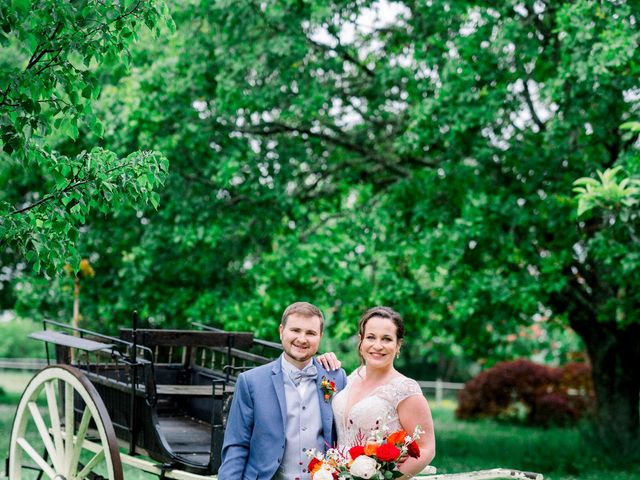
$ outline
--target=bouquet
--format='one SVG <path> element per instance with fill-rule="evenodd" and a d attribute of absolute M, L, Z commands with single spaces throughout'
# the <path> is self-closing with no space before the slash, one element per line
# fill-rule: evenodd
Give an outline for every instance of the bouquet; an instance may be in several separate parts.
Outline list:
<path fill-rule="evenodd" d="M 398 469 L 398 463 L 407 457 L 419 458 L 420 454 L 420 449 L 416 441 L 424 431 L 418 426 L 410 436 L 403 429 L 388 434 L 386 428 L 375 429 L 368 438 L 362 437 L 360 444 L 347 449 L 331 448 L 324 454 L 312 450 L 308 453 L 311 458 L 308 468 L 313 480 L 389 480 L 403 475 Z"/>

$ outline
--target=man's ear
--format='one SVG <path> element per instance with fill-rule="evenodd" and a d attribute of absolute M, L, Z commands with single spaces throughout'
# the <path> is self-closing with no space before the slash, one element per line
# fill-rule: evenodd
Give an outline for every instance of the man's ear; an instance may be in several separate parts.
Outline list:
<path fill-rule="evenodd" d="M 279 335 L 281 340 L 282 340 L 282 336 L 284 327 L 281 323 L 279 326 Z"/>

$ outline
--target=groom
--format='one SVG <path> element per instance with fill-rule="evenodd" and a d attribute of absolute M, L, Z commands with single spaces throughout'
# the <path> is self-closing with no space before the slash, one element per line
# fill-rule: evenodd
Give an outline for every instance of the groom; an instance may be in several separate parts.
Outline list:
<path fill-rule="evenodd" d="M 335 382 L 336 392 L 345 387 L 346 381 L 344 370 L 327 371 L 313 358 L 318 350 L 323 331 L 323 315 L 317 307 L 306 302 L 295 302 L 284 311 L 279 328 L 280 337 L 284 352 L 279 358 L 270 363 L 250 370 L 239 375 L 226 428 L 222 453 L 222 464 L 218 473 L 218 480 L 308 480 L 310 475 L 306 468 L 310 460 L 306 453 L 311 448 L 323 451 L 336 442 L 330 398 L 334 395 L 321 387 L 322 378 Z"/>

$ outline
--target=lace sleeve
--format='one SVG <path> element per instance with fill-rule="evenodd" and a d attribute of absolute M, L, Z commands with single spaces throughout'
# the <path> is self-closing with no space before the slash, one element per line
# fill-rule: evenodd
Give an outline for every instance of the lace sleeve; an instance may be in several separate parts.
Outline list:
<path fill-rule="evenodd" d="M 400 402 L 409 397 L 418 395 L 423 396 L 422 391 L 419 385 L 415 380 L 405 377 L 401 377 L 397 380 L 388 385 L 390 387 L 387 391 L 388 399 L 396 409 Z"/>

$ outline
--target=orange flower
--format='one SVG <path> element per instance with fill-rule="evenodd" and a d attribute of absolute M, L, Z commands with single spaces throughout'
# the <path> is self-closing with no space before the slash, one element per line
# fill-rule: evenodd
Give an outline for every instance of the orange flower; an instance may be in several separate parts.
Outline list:
<path fill-rule="evenodd" d="M 309 462 L 308 466 L 308 470 L 312 473 L 316 473 L 315 472 L 322 467 L 322 462 L 316 458 L 315 457 Z"/>
<path fill-rule="evenodd" d="M 407 436 L 407 432 L 401 429 L 401 430 L 395 432 L 389 435 L 387 439 L 387 443 L 392 444 L 398 446 L 400 446 L 404 444 L 405 438 Z"/>
<path fill-rule="evenodd" d="M 378 444 L 374 442 L 367 442 L 366 446 L 364 448 L 364 454 L 367 456 L 374 456 L 376 453 L 378 446 Z"/>

